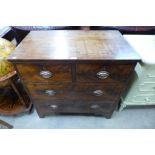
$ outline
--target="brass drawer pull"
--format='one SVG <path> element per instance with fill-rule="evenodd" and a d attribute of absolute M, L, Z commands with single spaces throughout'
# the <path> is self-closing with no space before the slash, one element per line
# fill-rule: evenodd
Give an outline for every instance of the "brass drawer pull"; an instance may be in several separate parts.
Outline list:
<path fill-rule="evenodd" d="M 53 76 L 53 73 L 49 71 L 42 71 L 40 72 L 40 76 L 42 76 L 44 78 L 49 78 Z"/>
<path fill-rule="evenodd" d="M 96 74 L 99 79 L 105 79 L 111 74 L 109 72 L 105 71 L 101 71 Z"/>
<path fill-rule="evenodd" d="M 59 106 L 54 104 L 49 106 L 51 107 L 49 108 L 55 109 L 59 108 L 57 107 Z"/>
<path fill-rule="evenodd" d="M 53 96 L 57 94 L 56 93 L 54 90 L 45 90 L 45 93 L 49 95 L 49 96 Z"/>
<path fill-rule="evenodd" d="M 100 96 L 104 95 L 104 94 L 102 90 L 97 90 L 93 91 L 93 94 L 96 96 Z"/>
<path fill-rule="evenodd" d="M 100 108 L 100 106 L 96 104 L 94 104 L 89 107 L 92 109 L 96 109 Z"/>

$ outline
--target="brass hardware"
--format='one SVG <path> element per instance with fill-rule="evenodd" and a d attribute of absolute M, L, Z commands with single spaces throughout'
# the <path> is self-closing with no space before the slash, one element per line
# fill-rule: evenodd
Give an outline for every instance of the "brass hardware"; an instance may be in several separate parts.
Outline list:
<path fill-rule="evenodd" d="M 57 107 L 59 106 L 54 104 L 49 106 L 51 107 L 49 108 L 55 109 L 59 108 Z"/>
<path fill-rule="evenodd" d="M 96 74 L 99 79 L 105 79 L 110 75 L 109 72 L 105 71 L 101 71 Z"/>
<path fill-rule="evenodd" d="M 40 76 L 42 76 L 44 78 L 49 78 L 53 76 L 53 73 L 49 71 L 42 71 L 40 72 Z"/>
<path fill-rule="evenodd" d="M 45 90 L 45 93 L 49 95 L 49 96 L 53 96 L 57 93 L 53 90 Z"/>
<path fill-rule="evenodd" d="M 96 104 L 94 104 L 89 107 L 92 109 L 96 109 L 100 108 L 100 106 Z"/>
<path fill-rule="evenodd" d="M 102 90 L 96 90 L 92 92 L 94 93 L 93 94 L 96 96 L 102 96 L 104 94 Z"/>

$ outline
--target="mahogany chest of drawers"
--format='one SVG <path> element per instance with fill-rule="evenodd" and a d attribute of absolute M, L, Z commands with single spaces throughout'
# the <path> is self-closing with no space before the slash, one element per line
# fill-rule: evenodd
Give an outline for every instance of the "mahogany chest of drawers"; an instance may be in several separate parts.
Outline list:
<path fill-rule="evenodd" d="M 14 53 L 8 59 L 13 62 L 25 87 L 26 88 L 37 111 L 39 116 L 43 117 L 47 115 L 58 114 L 75 114 L 102 115 L 109 119 L 118 105 L 121 96 L 127 87 L 129 80 L 132 75 L 136 64 L 139 60 L 139 57 L 125 40 L 121 34 L 117 31 L 34 31 L 29 33 L 16 49 Z"/>

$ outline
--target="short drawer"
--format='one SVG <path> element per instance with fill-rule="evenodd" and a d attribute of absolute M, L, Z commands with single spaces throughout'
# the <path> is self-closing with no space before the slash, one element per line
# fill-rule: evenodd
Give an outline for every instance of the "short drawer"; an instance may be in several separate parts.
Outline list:
<path fill-rule="evenodd" d="M 40 64 L 36 63 L 37 64 L 18 64 L 16 65 L 19 72 L 23 80 L 27 82 L 71 82 L 72 80 L 71 70 L 71 66 L 68 64 L 59 64 L 61 65 L 55 64 L 47 64 L 49 65 L 44 64 Z"/>
<path fill-rule="evenodd" d="M 115 64 L 111 65 L 97 64 L 77 64 L 76 68 L 77 80 L 79 82 L 110 82 L 125 82 L 128 78 L 134 69 L 134 65 L 121 65 Z"/>
<path fill-rule="evenodd" d="M 141 84 L 139 84 L 139 91 L 143 93 L 146 92 L 146 93 L 149 92 L 154 92 L 154 96 L 155 94 L 155 80 L 154 82 L 146 83 L 148 82 Z"/>
<path fill-rule="evenodd" d="M 140 79 L 142 83 L 154 83 L 155 81 L 155 77 L 154 77 L 150 75 L 146 75 L 145 77 L 144 73 L 141 77 L 138 78 Z"/>
<path fill-rule="evenodd" d="M 136 103 L 139 105 L 143 104 L 141 105 L 145 104 L 148 105 L 146 104 L 150 105 L 148 104 L 155 105 L 155 96 L 152 92 L 152 94 L 148 94 L 146 93 L 147 94 L 142 94 L 136 95 L 131 98 L 131 102 Z"/>
<path fill-rule="evenodd" d="M 91 114 L 100 115 L 104 115 L 108 117 L 111 116 L 112 113 L 115 109 L 115 105 L 114 107 L 111 103 L 105 102 L 103 105 L 103 102 L 92 102 L 92 101 L 85 103 L 80 101 L 70 100 L 69 102 L 67 101 L 56 100 L 54 101 L 36 101 L 36 102 L 35 106 L 39 114 L 43 115 L 60 114 Z"/>
<path fill-rule="evenodd" d="M 78 100 L 91 101 L 89 100 L 95 101 L 99 100 L 108 101 L 112 101 L 112 102 L 118 99 L 121 91 L 122 89 L 122 87 L 116 84 L 104 83 L 102 84 L 82 84 L 68 84 L 56 85 L 58 84 L 53 85 L 43 84 L 28 84 L 27 87 L 32 97 L 36 99 L 49 99 L 53 100 L 58 99 L 63 99 L 72 100 L 70 99 Z"/>

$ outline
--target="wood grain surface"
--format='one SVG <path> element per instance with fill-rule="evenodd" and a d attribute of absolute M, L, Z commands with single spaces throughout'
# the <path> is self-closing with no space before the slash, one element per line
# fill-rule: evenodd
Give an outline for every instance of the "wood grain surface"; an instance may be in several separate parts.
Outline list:
<path fill-rule="evenodd" d="M 74 84 L 58 84 L 52 85 L 40 83 L 41 84 L 28 84 L 27 87 L 29 90 L 33 98 L 37 99 L 52 100 L 60 99 L 65 100 L 76 100 L 78 99 L 88 101 L 88 100 L 95 101 L 99 100 L 108 101 L 114 101 L 118 98 L 122 88 L 123 87 L 119 85 L 114 83 L 109 84 L 107 83 L 101 84 L 99 85 L 95 83 L 91 84 L 78 84 L 80 83 Z M 95 93 L 96 90 L 100 90 L 104 93 L 100 96 L 97 96 Z M 53 95 L 47 94 L 49 93 L 45 92 L 49 90 L 51 90 L 55 92 L 55 94 Z M 74 105 L 74 102 L 73 103 Z"/>
<path fill-rule="evenodd" d="M 58 114 L 75 114 L 102 115 L 109 119 L 118 105 L 121 95 L 128 86 L 128 84 L 134 70 L 136 63 L 141 60 L 138 55 L 118 31 L 111 31 L 106 31 L 31 31 L 19 45 L 14 52 L 8 59 L 13 62 L 31 98 L 39 116 L 39 117 L 43 117 L 47 115 Z M 42 71 L 48 71 L 52 73 L 52 77 L 45 78 L 39 74 Z M 104 75 L 104 78 L 99 77 Z"/>
<path fill-rule="evenodd" d="M 63 64 L 56 64 L 49 65 L 51 64 L 44 64 L 39 63 L 35 64 L 17 64 L 16 66 L 23 80 L 27 82 L 72 82 L 71 65 Z M 41 71 L 49 71 L 53 74 L 52 77 L 48 78 L 43 78 L 40 74 Z"/>
<path fill-rule="evenodd" d="M 110 118 L 112 114 L 115 107 L 114 105 L 109 102 L 101 101 L 95 101 L 97 102 L 89 101 L 85 101 L 78 100 L 74 101 L 74 105 L 72 100 L 72 102 L 70 102 L 63 100 L 56 100 L 53 102 L 49 100 L 44 103 L 46 104 L 42 104 L 43 100 L 35 100 L 35 106 L 37 110 L 38 115 L 41 117 L 48 116 L 46 115 L 64 114 L 73 114 L 93 115 L 101 115 L 107 117 L 105 118 Z M 53 108 L 53 106 L 55 107 L 57 108 Z"/>
<path fill-rule="evenodd" d="M 120 83 L 125 82 L 134 69 L 134 65 L 133 64 L 123 65 L 118 65 L 114 64 L 106 65 L 104 63 L 102 64 L 77 64 L 76 67 L 76 76 L 77 82 L 102 82 L 107 83 L 105 82 L 112 83 L 116 82 Z M 107 78 L 103 79 L 98 78 L 97 75 L 100 71 L 105 71 L 109 73 L 109 76 Z"/>
<path fill-rule="evenodd" d="M 12 61 L 21 61 L 34 60 L 32 61 L 39 60 L 56 60 L 54 61 L 61 60 L 123 60 L 121 61 L 126 60 L 130 61 L 135 60 L 140 60 L 139 56 L 137 54 L 118 31 L 109 31 L 111 30 L 103 31 L 81 31 L 75 30 L 77 31 L 33 31 L 28 34 L 25 39 L 21 42 L 13 53 L 8 59 Z"/>

